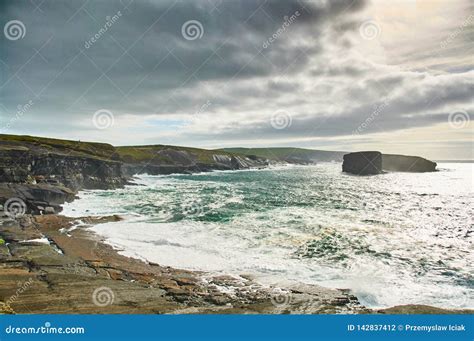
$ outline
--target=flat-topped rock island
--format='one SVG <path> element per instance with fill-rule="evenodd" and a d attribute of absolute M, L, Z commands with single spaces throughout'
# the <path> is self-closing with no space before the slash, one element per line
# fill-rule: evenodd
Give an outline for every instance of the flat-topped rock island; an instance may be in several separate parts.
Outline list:
<path fill-rule="evenodd" d="M 418 156 L 411 156 L 392 154 L 383 154 L 377 151 L 362 151 L 350 153 L 344 155 L 342 168 L 343 172 L 359 175 L 373 175 L 383 173 L 387 171 L 392 172 L 432 172 L 436 171 L 437 163 Z"/>

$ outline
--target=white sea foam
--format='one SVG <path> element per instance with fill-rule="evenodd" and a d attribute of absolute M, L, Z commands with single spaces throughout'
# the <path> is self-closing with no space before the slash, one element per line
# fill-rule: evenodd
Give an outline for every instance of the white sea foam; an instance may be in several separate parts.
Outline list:
<path fill-rule="evenodd" d="M 34 239 L 27 240 L 23 240 L 19 242 L 22 243 L 32 243 L 30 242 L 36 243 L 45 244 L 49 245 L 50 243 L 50 242 L 46 237 L 43 237 Z"/>

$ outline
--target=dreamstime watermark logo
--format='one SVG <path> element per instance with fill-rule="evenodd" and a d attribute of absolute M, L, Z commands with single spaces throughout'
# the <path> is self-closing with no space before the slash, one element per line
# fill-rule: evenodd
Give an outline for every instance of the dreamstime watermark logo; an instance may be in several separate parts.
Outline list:
<path fill-rule="evenodd" d="M 162 221 L 168 221 L 174 217 L 173 211 L 171 209 L 167 208 L 162 208 L 156 212 L 157 218 L 158 218 Z"/>
<path fill-rule="evenodd" d="M 181 32 L 183 37 L 187 40 L 192 40 L 201 39 L 204 33 L 204 29 L 202 23 L 196 20 L 189 20 L 182 25 Z"/>
<path fill-rule="evenodd" d="M 452 303 L 455 308 L 460 309 L 464 308 L 468 305 L 469 299 L 469 293 L 464 291 L 460 293 L 458 292 L 455 294 L 456 298 L 452 300 Z"/>
<path fill-rule="evenodd" d="M 106 23 L 88 40 L 84 43 L 84 48 L 88 49 L 102 37 L 108 30 L 114 24 L 119 20 L 122 15 L 121 11 L 118 11 L 115 15 L 106 17 Z"/>
<path fill-rule="evenodd" d="M 282 25 L 267 39 L 266 39 L 262 45 L 262 46 L 265 50 L 267 48 L 277 40 L 287 29 L 292 24 L 296 21 L 296 19 L 302 14 L 298 11 L 296 11 L 290 16 L 284 16 L 284 21 Z"/>
<path fill-rule="evenodd" d="M 444 40 L 440 43 L 440 47 L 441 49 L 445 49 L 451 42 L 455 40 L 457 36 L 461 34 L 465 29 L 467 27 L 473 22 L 474 18 L 474 14 L 472 14 L 464 20 L 461 25 Z"/>
<path fill-rule="evenodd" d="M 54 334 L 55 335 L 60 334 L 58 335 L 67 334 L 85 334 L 85 330 L 84 327 L 53 327 L 50 322 L 45 322 L 43 326 L 36 327 L 28 326 L 29 327 L 21 326 L 14 326 L 10 325 L 4 329 L 6 334 L 21 335 L 33 335 L 37 334 L 41 335 L 45 334 L 50 335 Z"/>
<path fill-rule="evenodd" d="M 274 289 L 271 294 L 270 300 L 272 304 L 273 305 L 278 308 L 285 308 L 291 305 L 293 299 L 292 296 L 291 292 L 287 291 L 284 291 L 280 289 Z"/>
<path fill-rule="evenodd" d="M 196 110 L 194 114 L 197 115 L 199 115 L 207 111 L 212 104 L 213 103 L 209 100 L 207 100 L 203 105 L 199 106 L 197 110 Z"/>
<path fill-rule="evenodd" d="M 7 39 L 13 41 L 18 40 L 24 38 L 26 33 L 26 28 L 22 21 L 16 20 L 12 20 L 8 22 L 7 22 L 4 27 L 4 34 Z"/>
<path fill-rule="evenodd" d="M 462 110 L 458 110 L 460 111 L 455 111 L 450 113 L 448 117 L 448 121 L 451 127 L 455 129 L 462 129 L 466 127 L 469 124 L 470 120 L 469 114 L 466 111 Z"/>
<path fill-rule="evenodd" d="M 373 20 L 367 20 L 362 23 L 359 27 L 359 32 L 362 38 L 366 40 L 373 40 L 377 38 L 381 33 L 381 29 L 377 22 Z"/>
<path fill-rule="evenodd" d="M 18 288 L 15 292 L 4 304 L 4 309 L 8 310 L 9 311 L 14 311 L 11 307 L 12 304 L 18 299 L 20 295 L 24 292 L 31 286 L 33 282 L 33 278 L 31 276 L 27 281 L 23 282 L 18 282 Z"/>
<path fill-rule="evenodd" d="M 291 126 L 292 122 L 292 118 L 290 113 L 284 110 L 278 110 L 273 113 L 271 118 L 270 120 L 271 126 L 275 129 L 279 130 L 287 128 Z"/>
<path fill-rule="evenodd" d="M 22 216 L 26 213 L 26 208 L 27 208 L 26 204 L 22 199 L 14 197 L 7 200 L 4 204 L 4 214 L 12 218 L 18 218 Z"/>
<path fill-rule="evenodd" d="M 21 119 L 22 116 L 29 111 L 34 104 L 33 100 L 29 100 L 26 104 L 17 106 L 17 110 L 14 116 L 7 122 L 3 128 L 2 126 L 2 132 L 4 132 L 8 131 L 15 122 Z"/>
<path fill-rule="evenodd" d="M 183 215 L 188 216 L 198 216 L 203 214 L 204 213 L 204 209 L 201 202 L 197 201 L 190 201 L 183 203 L 181 206 L 181 208 Z"/>
<path fill-rule="evenodd" d="M 359 134 L 366 130 L 369 126 L 380 114 L 388 105 L 388 101 L 386 99 L 381 103 L 383 104 L 378 105 L 376 104 L 373 111 L 370 116 L 366 118 L 366 120 L 357 127 L 352 133 L 354 135 Z"/>
<path fill-rule="evenodd" d="M 108 287 L 100 287 L 96 289 L 95 289 L 92 295 L 92 300 L 95 305 L 100 307 L 104 307 L 113 304 L 115 297 L 114 292 Z"/>
<path fill-rule="evenodd" d="M 94 113 L 92 120 L 94 126 L 98 129 L 103 130 L 111 127 L 114 123 L 114 116 L 112 112 L 108 110 L 104 109 L 100 109 Z"/>

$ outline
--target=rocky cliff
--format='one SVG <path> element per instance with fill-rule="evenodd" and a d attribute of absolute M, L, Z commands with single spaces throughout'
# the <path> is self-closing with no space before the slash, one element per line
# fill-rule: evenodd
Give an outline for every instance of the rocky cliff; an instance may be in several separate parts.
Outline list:
<path fill-rule="evenodd" d="M 117 188 L 123 186 L 127 181 L 123 174 L 120 160 L 113 146 L 106 144 L 90 143 L 23 136 L 0 135 L 0 205 L 5 205 L 4 212 L 14 215 L 21 213 L 32 213 L 36 214 L 60 212 L 63 202 L 74 200 L 74 193 L 81 189 L 100 189 Z"/>
<path fill-rule="evenodd" d="M 251 157 L 259 157 L 266 158 L 270 160 L 284 162 L 294 164 L 314 164 L 320 162 L 342 162 L 345 152 L 333 151 L 317 150 L 300 148 L 284 147 L 277 147 L 275 148 L 224 148 L 223 151 L 234 153 L 239 153 Z"/>
<path fill-rule="evenodd" d="M 367 175 L 380 174 L 382 171 L 382 154 L 377 151 L 364 151 L 358 152 L 351 153 L 344 155 L 342 168 L 343 172 L 359 175 Z"/>
<path fill-rule="evenodd" d="M 383 170 L 389 171 L 410 172 L 432 172 L 436 170 L 437 163 L 417 156 L 412 156 L 389 154 L 382 154 L 382 166 Z"/>
<path fill-rule="evenodd" d="M 73 200 L 75 192 L 82 189 L 110 189 L 123 187 L 133 175 L 145 173 L 152 174 L 191 173 L 215 170 L 231 170 L 266 167 L 269 163 L 265 158 L 257 157 L 253 158 L 235 153 L 192 148 L 160 145 L 128 147 L 115 147 L 109 144 L 62 140 L 27 136 L 0 135 L 0 205 L 5 205 L 9 199 L 15 199 L 15 204 L 4 208 L 5 213 L 12 207 L 18 212 L 39 214 L 60 212 L 62 203 Z"/>
<path fill-rule="evenodd" d="M 93 157 L 62 154 L 54 152 L 39 152 L 28 150 L 21 150 L 15 149 L 5 150 L 0 148 L 0 182 L 27 183 L 38 183 L 61 184 L 74 190 L 83 189 L 103 189 L 121 187 L 125 182 L 121 168 L 121 162 L 109 160 L 100 159 Z"/>
<path fill-rule="evenodd" d="M 437 163 L 417 156 L 411 156 L 391 154 L 385 154 L 375 151 L 365 151 L 361 152 L 357 152 L 344 155 L 343 164 L 342 166 L 343 172 L 346 172 L 358 175 L 364 175 L 379 174 L 385 171 L 408 172 L 431 172 L 436 171 Z"/>
<path fill-rule="evenodd" d="M 117 147 L 117 151 L 124 163 L 123 167 L 125 174 L 130 175 L 145 173 L 154 175 L 159 174 L 186 173 L 204 172 L 215 170 L 234 170 L 266 167 L 268 164 L 268 160 L 260 157 L 252 158 L 242 155 L 225 152 L 193 148 L 157 145 L 151 146 Z"/>

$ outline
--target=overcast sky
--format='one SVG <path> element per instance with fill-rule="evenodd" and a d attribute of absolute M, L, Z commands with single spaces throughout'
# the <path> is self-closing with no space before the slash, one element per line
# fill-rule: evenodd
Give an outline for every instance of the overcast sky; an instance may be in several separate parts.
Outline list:
<path fill-rule="evenodd" d="M 117 145 L 138 144 L 171 144 L 213 148 L 236 146 L 294 146 L 332 150 L 368 150 L 421 155 L 432 159 L 473 159 L 474 107 L 474 6 L 472 0 L 391 0 L 233 1 L 97 0 L 56 1 L 50 0 L 0 0 L 0 23 L 3 28 L 0 39 L 0 132 L 107 142 Z"/>

